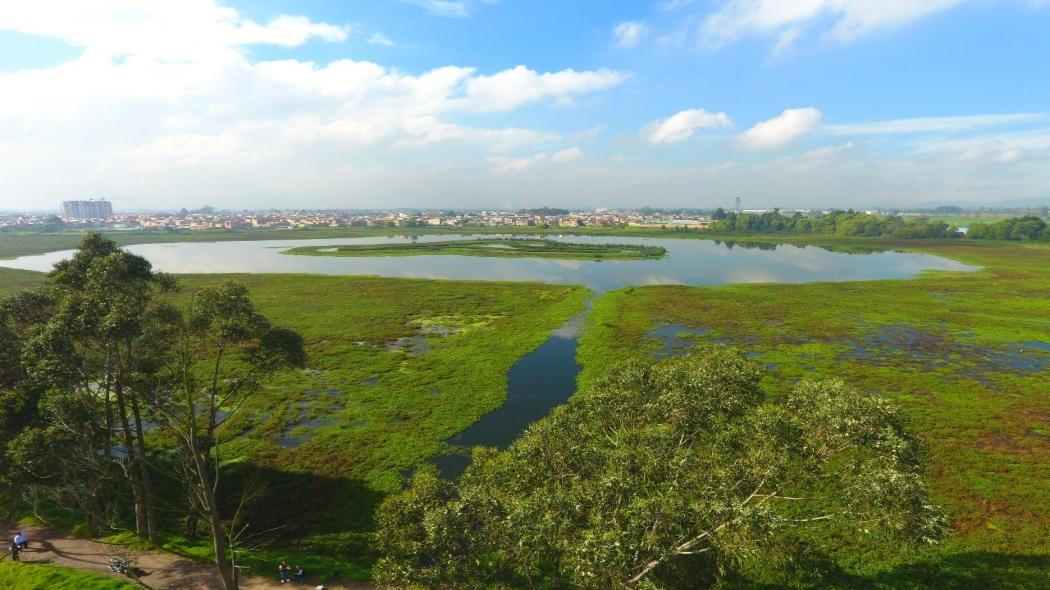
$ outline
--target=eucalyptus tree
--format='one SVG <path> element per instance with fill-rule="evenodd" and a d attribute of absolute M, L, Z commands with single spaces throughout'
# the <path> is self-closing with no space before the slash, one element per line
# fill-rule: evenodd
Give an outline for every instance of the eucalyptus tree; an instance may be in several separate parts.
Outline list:
<path fill-rule="evenodd" d="M 202 289 L 193 296 L 187 314 L 171 307 L 162 311 L 165 321 L 155 322 L 147 337 L 156 350 L 165 351 L 164 364 L 159 374 L 162 385 L 154 389 L 156 396 L 151 403 L 163 425 L 177 436 L 185 459 L 186 483 L 192 494 L 192 503 L 209 526 L 217 569 L 227 590 L 238 588 L 235 544 L 239 524 L 236 514 L 224 514 L 219 494 L 223 444 L 231 433 L 226 424 L 234 419 L 268 378 L 279 370 L 305 366 L 305 355 L 302 339 L 296 332 L 275 326 L 256 310 L 244 285 L 225 281 L 220 287 Z"/>
<path fill-rule="evenodd" d="M 64 440 L 75 459 L 88 467 L 108 461 L 118 464 L 132 491 L 136 531 L 143 538 L 157 540 L 158 524 L 150 473 L 145 398 L 142 369 L 151 366 L 157 351 L 145 342 L 143 335 L 154 314 L 158 293 L 174 288 L 172 278 L 153 271 L 148 260 L 121 250 L 111 241 L 97 234 L 88 234 L 73 257 L 57 263 L 50 275 L 52 305 L 49 315 L 34 326 L 21 349 L 27 378 L 47 391 L 48 448 Z"/>
<path fill-rule="evenodd" d="M 476 450 L 473 463 L 458 483 L 440 480 L 432 469 L 420 469 L 408 490 L 387 500 L 380 510 L 378 580 L 393 587 L 464 588 L 476 587 L 694 588 L 715 583 L 728 564 L 767 559 L 785 550 L 788 538 L 806 528 L 819 527 L 889 541 L 935 542 L 945 531 L 945 518 L 929 500 L 922 473 L 922 444 L 906 432 L 900 412 L 886 399 L 862 394 L 838 381 L 802 382 L 782 402 L 768 403 L 760 386 L 761 368 L 737 352 L 717 348 L 656 364 L 632 362 L 614 369 L 598 384 L 536 424 L 507 451 Z"/>
<path fill-rule="evenodd" d="M 0 485 L 8 494 L 18 485 L 26 482 L 25 474 L 9 451 L 9 445 L 14 444 L 16 448 L 21 434 L 25 430 L 44 426 L 40 405 L 42 389 L 34 386 L 26 379 L 27 375 L 22 359 L 22 349 L 33 326 L 45 320 L 52 307 L 53 300 L 47 291 L 28 291 L 0 300 L 0 452 Z"/>

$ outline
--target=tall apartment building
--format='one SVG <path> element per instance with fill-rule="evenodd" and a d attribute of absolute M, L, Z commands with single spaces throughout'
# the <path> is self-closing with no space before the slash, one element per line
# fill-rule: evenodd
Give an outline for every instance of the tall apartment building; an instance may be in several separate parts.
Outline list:
<path fill-rule="evenodd" d="M 113 216 L 113 212 L 111 202 L 104 200 L 87 200 L 85 201 L 64 201 L 62 204 L 62 217 L 68 220 L 73 219 L 85 220 L 98 219 L 108 219 Z"/>

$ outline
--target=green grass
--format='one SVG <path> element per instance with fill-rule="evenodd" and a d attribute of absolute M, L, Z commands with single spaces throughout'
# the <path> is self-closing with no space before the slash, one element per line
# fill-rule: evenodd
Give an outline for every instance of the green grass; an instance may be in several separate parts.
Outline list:
<path fill-rule="evenodd" d="M 656 259 L 666 255 L 666 249 L 659 247 L 629 245 L 568 243 L 542 239 L 513 238 L 509 239 L 484 239 L 388 244 L 365 244 L 326 246 L 305 246 L 284 250 L 282 254 L 321 256 L 352 257 L 435 255 L 475 256 L 505 258 L 541 258 L 597 260 L 610 259 L 615 260 Z"/>
<path fill-rule="evenodd" d="M 0 297 L 16 293 L 24 290 L 36 288 L 44 284 L 45 274 L 36 272 L 14 269 L 0 268 Z"/>
<path fill-rule="evenodd" d="M 826 539 L 816 533 L 808 541 L 826 554 L 826 578 L 809 582 L 811 586 L 891 588 L 944 587 L 1024 588 L 1050 586 L 1050 389 L 1050 352 L 1030 343 L 1050 343 L 1050 248 L 1045 245 L 1013 245 L 956 240 L 889 244 L 902 249 L 917 249 L 983 266 L 974 273 L 931 272 L 914 279 L 842 283 L 739 285 L 699 288 L 668 286 L 631 288 L 611 293 L 597 300 L 579 351 L 582 390 L 618 360 L 659 350 L 663 344 L 649 335 L 654 328 L 671 323 L 683 348 L 704 341 L 739 346 L 772 369 L 765 385 L 774 392 L 785 392 L 800 378 L 838 377 L 876 394 L 890 396 L 904 406 L 913 422 L 913 431 L 930 443 L 929 478 L 935 500 L 950 511 L 954 534 L 940 546 L 922 551 L 869 545 L 861 534 L 849 539 Z M 788 583 L 759 570 L 739 585 Z"/>
<path fill-rule="evenodd" d="M 7 590 L 132 590 L 140 587 L 128 582 L 90 572 L 86 572 L 70 568 L 46 564 L 22 563 L 3 561 L 0 565 L 0 588 Z"/>
<path fill-rule="evenodd" d="M 306 370 L 280 373 L 229 425 L 227 434 L 234 439 L 224 447 L 226 499 L 236 501 L 232 491 L 247 486 L 257 493 L 247 509 L 256 530 L 271 544 L 251 556 L 248 564 L 267 575 L 278 558 L 299 562 L 321 579 L 367 579 L 372 559 L 370 534 L 374 509 L 384 496 L 400 489 L 403 473 L 443 451 L 444 441 L 501 406 L 507 394 L 507 374 L 512 364 L 546 340 L 551 332 L 582 309 L 588 292 L 581 287 L 532 283 L 463 282 L 282 274 L 271 274 L 179 276 L 183 304 L 194 290 L 232 279 L 247 283 L 258 309 L 277 324 L 294 328 L 303 335 L 309 356 Z M 211 553 L 205 540 L 167 535 L 162 548 L 206 561 Z M 27 285 L 43 279 L 40 273 L 16 273 Z M 178 485 L 156 485 L 172 492 L 171 504 L 178 506 Z M 179 531 L 174 513 L 168 529 Z"/>
<path fill-rule="evenodd" d="M 254 530 L 275 530 L 276 547 L 263 550 L 255 557 L 259 568 L 268 572 L 275 558 L 284 557 L 300 562 L 317 576 L 335 578 L 367 578 L 372 556 L 369 551 L 373 511 L 384 496 L 401 488 L 402 474 L 442 451 L 444 442 L 502 404 L 507 393 L 507 373 L 513 363 L 543 342 L 556 327 L 581 310 L 588 291 L 578 287 L 520 283 L 462 282 L 295 275 L 199 275 L 179 277 L 185 293 L 232 278 L 247 284 L 259 309 L 277 324 L 293 327 L 304 336 L 309 358 L 307 369 L 280 374 L 229 426 L 227 434 L 235 438 L 223 448 L 230 488 L 251 487 L 260 494 L 248 507 Z M 207 544 L 171 537 L 165 548 L 207 558 Z"/>

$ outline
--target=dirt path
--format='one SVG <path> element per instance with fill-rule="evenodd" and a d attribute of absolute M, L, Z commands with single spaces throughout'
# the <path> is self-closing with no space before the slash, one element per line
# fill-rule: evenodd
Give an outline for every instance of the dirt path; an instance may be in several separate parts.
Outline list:
<path fill-rule="evenodd" d="M 140 573 L 140 581 L 144 586 L 157 590 L 222 590 L 221 582 L 211 567 L 173 554 L 156 551 L 127 551 L 121 546 L 94 541 L 69 537 L 58 532 L 36 527 L 21 528 L 30 538 L 29 548 L 20 556 L 23 562 L 50 563 L 113 576 L 108 567 L 108 562 L 112 557 L 130 555 L 134 560 L 135 567 Z M 317 584 L 308 578 L 306 586 L 298 586 L 294 583 L 282 585 L 276 579 L 276 564 L 273 579 L 254 576 L 242 578 L 240 586 L 243 590 L 272 590 L 300 587 L 313 588 Z M 371 584 L 360 583 L 350 585 L 326 584 L 325 588 L 333 590 L 374 590 Z M 0 523 L 0 538 L 6 551 L 17 529 Z"/>

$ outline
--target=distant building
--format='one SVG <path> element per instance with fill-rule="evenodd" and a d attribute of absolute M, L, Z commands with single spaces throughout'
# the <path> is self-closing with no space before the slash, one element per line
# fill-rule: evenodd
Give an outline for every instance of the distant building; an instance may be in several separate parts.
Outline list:
<path fill-rule="evenodd" d="M 64 219 L 69 220 L 73 219 L 82 220 L 103 220 L 113 218 L 113 212 L 111 203 L 106 200 L 87 200 L 85 201 L 66 201 L 62 203 L 62 215 Z"/>

